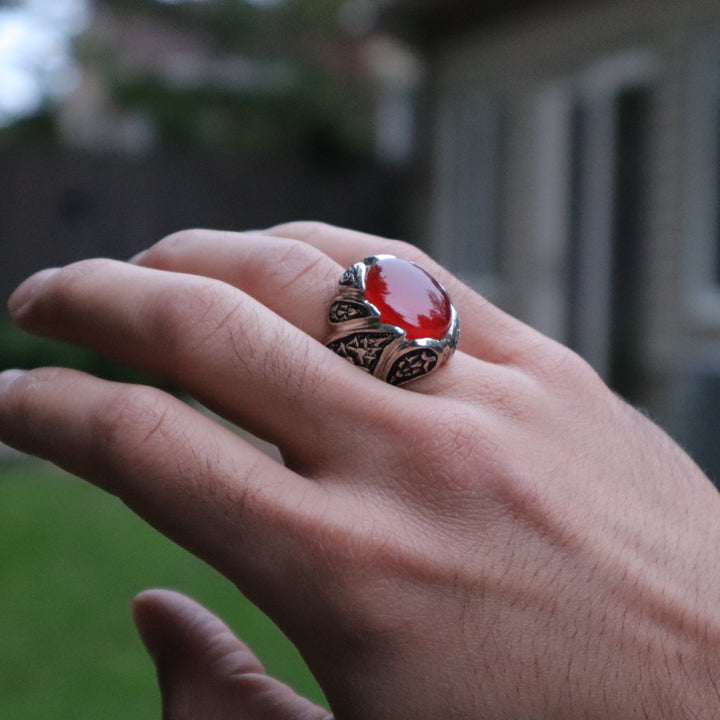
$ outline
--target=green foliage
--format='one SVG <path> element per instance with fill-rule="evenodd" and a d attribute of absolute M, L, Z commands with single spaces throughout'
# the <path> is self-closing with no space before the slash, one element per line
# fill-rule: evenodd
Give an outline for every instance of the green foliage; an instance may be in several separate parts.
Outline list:
<path fill-rule="evenodd" d="M 52 108 L 47 107 L 34 114 L 17 121 L 5 127 L 0 128 L 0 148 L 16 145 L 49 146 L 54 146 L 58 144 L 59 136 L 55 114 Z"/>
<path fill-rule="evenodd" d="M 338 12 L 344 0 L 287 0 L 277 8 L 278 15 L 285 28 L 292 29 L 300 33 L 307 33 L 317 36 L 336 36 L 338 32 L 337 20 Z"/>
<path fill-rule="evenodd" d="M 232 81 L 227 72 L 224 77 L 184 84 L 174 82 L 155 69 L 132 64 L 115 55 L 114 43 L 91 29 L 74 40 L 74 54 L 82 66 L 96 74 L 120 109 L 132 111 L 149 120 L 161 148 L 215 152 L 249 157 L 291 155 L 313 159 L 355 160 L 373 155 L 373 125 L 367 86 L 360 75 L 353 71 L 352 50 L 338 25 L 337 16 L 342 0 L 289 0 L 267 8 L 239 0 L 215 0 L 170 4 L 147 0 L 101 0 L 119 19 L 118 28 L 138 18 L 151 19 L 153 26 L 179 30 L 206 48 L 207 57 L 222 63 L 223 58 L 247 62 L 249 76 Z M 37 115 L 0 130 L 0 144 L 54 144 L 59 142 L 54 106 L 49 105 Z"/>
<path fill-rule="evenodd" d="M 254 41 L 263 30 L 264 13 L 258 8 L 245 2 L 234 0 L 212 0 L 206 4 L 205 24 L 220 49 L 231 49 Z"/>
<path fill-rule="evenodd" d="M 373 129 L 366 87 L 360 79 L 340 70 L 348 50 L 336 21 L 340 0 L 289 0 L 266 10 L 239 0 L 221 0 L 173 5 L 137 0 L 128 5 L 114 4 L 118 12 L 147 13 L 192 33 L 212 47 L 216 58 L 245 59 L 248 76 L 233 83 L 229 77 L 207 79 L 205 84 L 176 84 L 159 74 L 122 65 L 112 56 L 112 52 L 87 38 L 78 42 L 78 55 L 99 71 L 115 103 L 151 120 L 161 147 L 210 151 L 250 156 L 294 155 L 314 159 L 355 159 L 373 154 Z"/>
<path fill-rule="evenodd" d="M 294 73 L 294 80 L 286 86 L 264 91 L 239 93 L 210 86 L 189 89 L 173 87 L 155 78 L 129 75 L 117 76 L 112 86 L 115 98 L 124 107 L 133 109 L 151 117 L 161 143 L 167 148 L 186 148 L 250 156 L 266 156 L 294 155 L 315 159 L 368 157 L 372 148 L 372 134 L 369 121 L 359 94 L 341 85 L 336 79 L 316 68 L 304 68 Z"/>
<path fill-rule="evenodd" d="M 221 616 L 256 653 L 269 671 L 317 702 L 323 702 L 321 693 L 298 654 L 277 628 L 216 572 L 151 529 L 114 498 L 39 461 L 0 464 L 0 575 L 3 587 L 0 597 L 0 719 L 114 720 L 161 717 L 153 667 L 131 623 L 129 602 L 136 593 L 149 587 L 170 587 L 192 596 Z"/>
<path fill-rule="evenodd" d="M 173 391 L 172 387 L 167 383 L 140 371 L 112 361 L 86 348 L 71 345 L 28 334 L 16 328 L 6 314 L 0 314 L 0 370 L 12 368 L 30 369 L 47 366 L 67 367 L 83 371 L 111 381 L 151 384 L 169 391 Z"/>

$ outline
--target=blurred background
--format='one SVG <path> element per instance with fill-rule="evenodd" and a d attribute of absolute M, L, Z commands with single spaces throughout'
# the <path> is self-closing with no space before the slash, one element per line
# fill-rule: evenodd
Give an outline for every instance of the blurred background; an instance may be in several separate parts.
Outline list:
<path fill-rule="evenodd" d="M 650 414 L 684 445 L 714 480 L 720 479 L 720 7 L 714 0 L 262 0 L 0 0 L 0 294 L 4 297 L 34 269 L 98 255 L 124 259 L 171 232 L 190 226 L 242 230 L 294 219 L 317 219 L 414 241 L 499 305 L 580 352 L 617 391 Z M 220 613 L 281 677 L 319 701 L 321 696 L 295 653 L 273 626 L 220 578 L 132 517 L 113 500 L 60 472 L 0 449 L 0 718 L 158 717 L 152 671 L 129 622 L 128 603 L 134 592 L 155 584 L 187 591 Z M 144 378 L 89 353 L 24 336 L 0 314 L 0 367 L 64 364 L 124 381 Z"/>

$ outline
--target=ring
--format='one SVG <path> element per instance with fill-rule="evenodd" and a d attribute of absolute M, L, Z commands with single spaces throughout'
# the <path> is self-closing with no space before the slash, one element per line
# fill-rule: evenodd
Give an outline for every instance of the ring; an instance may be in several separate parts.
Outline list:
<path fill-rule="evenodd" d="M 347 359 L 360 368 L 393 385 L 401 385 L 428 374 L 445 364 L 454 352 L 459 337 L 459 323 L 456 310 L 443 286 L 418 265 L 390 255 L 375 255 L 353 265 L 345 271 L 339 282 L 339 292 L 329 309 L 329 321 L 333 331 L 325 344 L 338 355 Z"/>

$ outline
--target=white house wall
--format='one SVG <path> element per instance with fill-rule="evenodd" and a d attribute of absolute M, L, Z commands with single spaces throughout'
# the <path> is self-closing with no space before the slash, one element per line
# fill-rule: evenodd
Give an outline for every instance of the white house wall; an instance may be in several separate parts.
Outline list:
<path fill-rule="evenodd" d="M 552 181 L 567 163 L 567 92 L 601 83 L 596 90 L 602 96 L 602 81 L 614 72 L 634 72 L 653 86 L 647 195 L 648 228 L 643 284 L 645 327 L 642 350 L 647 382 L 643 402 L 671 426 L 677 423 L 684 396 L 679 379 L 693 365 L 716 367 L 720 377 L 720 360 L 720 295 L 706 279 L 709 243 L 719 242 L 717 216 L 706 216 L 714 198 L 699 196 L 709 191 L 704 163 L 717 173 L 718 149 L 704 145 L 702 122 L 707 122 L 706 89 L 698 75 L 708 43 L 717 45 L 717 71 L 720 75 L 720 4 L 715 0 L 627 0 L 620 2 L 581 3 L 575 9 L 547 10 L 512 16 L 447 43 L 436 56 L 431 91 L 437 106 L 436 118 L 443 118 L 443 105 L 452 95 L 481 91 L 496 102 L 503 128 L 499 222 L 501 261 L 496 277 L 478 282 L 506 309 L 559 339 L 564 340 L 567 305 L 563 292 L 566 266 L 565 228 L 561 220 L 569 202 L 561 185 Z M 430 245 L 442 259 L 452 238 L 447 215 L 453 186 L 446 181 L 455 161 L 445 149 L 451 146 L 446 122 L 436 124 L 434 196 L 429 206 Z M 720 111 L 720 76 L 715 100 Z M 596 259 L 598 274 L 603 272 L 601 255 Z"/>

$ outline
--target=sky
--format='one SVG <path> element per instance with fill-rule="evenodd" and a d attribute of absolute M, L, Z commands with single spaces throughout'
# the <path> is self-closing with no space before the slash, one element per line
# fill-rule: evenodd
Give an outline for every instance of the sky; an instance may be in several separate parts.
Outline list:
<path fill-rule="evenodd" d="M 15 119 L 32 113 L 40 107 L 43 97 L 60 97 L 72 90 L 77 80 L 77 70 L 73 64 L 70 52 L 70 39 L 83 30 L 89 20 L 89 0 L 24 0 L 9 6 L 0 6 L 0 126 L 9 124 Z"/>
<path fill-rule="evenodd" d="M 92 0 L 17 0 L 9 4 L 0 4 L 0 128 L 41 108 L 44 98 L 60 98 L 72 91 L 78 81 L 78 69 L 73 62 L 71 54 L 71 40 L 89 24 Z M 261 6 L 272 6 L 284 0 L 243 0 Z M 201 2 L 206 0 L 156 0 L 165 3 Z"/>

